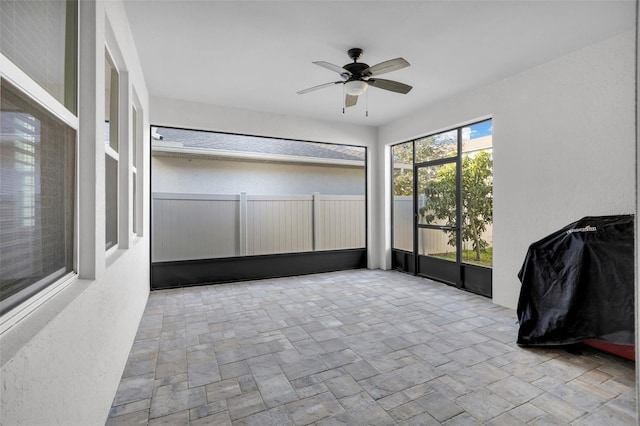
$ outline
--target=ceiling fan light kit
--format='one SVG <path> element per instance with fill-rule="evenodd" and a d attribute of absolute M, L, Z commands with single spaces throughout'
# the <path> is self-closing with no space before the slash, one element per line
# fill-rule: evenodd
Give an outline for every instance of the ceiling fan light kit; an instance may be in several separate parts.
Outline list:
<path fill-rule="evenodd" d="M 363 94 L 367 90 L 368 86 L 367 82 L 359 80 L 353 80 L 345 82 L 344 87 L 347 94 L 354 96 L 358 96 Z"/>
<path fill-rule="evenodd" d="M 359 48 L 353 48 L 348 50 L 348 55 L 354 61 L 341 67 L 324 61 L 313 62 L 314 64 L 338 73 L 341 76 L 342 80 L 323 84 L 299 91 L 298 94 L 303 94 L 320 89 L 338 84 L 343 84 L 345 95 L 345 107 L 350 107 L 356 105 L 357 101 L 357 97 L 365 93 L 370 85 L 371 86 L 396 93 L 407 94 L 413 87 L 402 83 L 391 80 L 372 78 L 378 75 L 401 69 L 410 65 L 404 58 L 397 58 L 382 62 L 376 65 L 372 66 L 356 61 L 362 56 L 363 50 Z"/>

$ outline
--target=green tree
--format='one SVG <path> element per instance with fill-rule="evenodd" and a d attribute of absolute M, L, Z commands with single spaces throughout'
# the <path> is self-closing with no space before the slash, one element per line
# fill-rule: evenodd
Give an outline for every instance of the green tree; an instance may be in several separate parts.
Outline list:
<path fill-rule="evenodd" d="M 463 158 L 462 165 L 462 240 L 472 242 L 476 257 L 475 261 L 480 261 L 481 252 L 487 248 L 488 243 L 482 239 L 482 234 L 492 222 L 492 158 L 489 152 L 483 151 L 473 156 L 468 155 Z M 438 220 L 444 220 L 447 226 L 456 226 L 456 173 L 455 164 L 446 164 L 439 168 L 435 176 L 427 181 L 424 187 L 427 200 L 426 206 L 420 209 L 420 214 L 427 223 L 432 223 Z M 455 246 L 456 242 L 456 231 L 448 232 L 449 244 Z"/>
<path fill-rule="evenodd" d="M 396 196 L 411 196 L 413 193 L 413 144 L 410 142 L 397 145 L 392 148 L 393 166 L 393 194 Z"/>
<path fill-rule="evenodd" d="M 409 196 L 413 195 L 413 175 L 414 155 L 413 150 L 415 145 L 415 154 L 416 162 L 419 163 L 449 156 L 454 153 L 457 142 L 456 136 L 452 136 L 452 132 L 447 132 L 442 134 L 426 137 L 415 141 L 415 144 L 411 142 L 395 145 L 392 149 L 392 156 L 394 165 L 393 170 L 393 193 L 397 196 Z M 419 177 L 418 188 L 423 188 L 427 181 L 428 176 L 422 173 Z"/>

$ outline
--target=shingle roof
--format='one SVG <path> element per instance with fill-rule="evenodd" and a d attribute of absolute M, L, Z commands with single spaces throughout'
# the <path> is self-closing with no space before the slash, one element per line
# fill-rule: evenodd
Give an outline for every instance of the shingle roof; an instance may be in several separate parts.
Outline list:
<path fill-rule="evenodd" d="M 331 159 L 363 161 L 365 156 L 365 148 L 359 147 L 321 143 L 296 141 L 272 138 L 248 136 L 193 130 L 189 130 L 159 127 L 153 129 L 164 138 L 160 140 L 153 140 L 153 146 L 161 147 L 165 145 L 174 147 L 177 142 L 185 148 L 191 148 L 252 153 Z"/>

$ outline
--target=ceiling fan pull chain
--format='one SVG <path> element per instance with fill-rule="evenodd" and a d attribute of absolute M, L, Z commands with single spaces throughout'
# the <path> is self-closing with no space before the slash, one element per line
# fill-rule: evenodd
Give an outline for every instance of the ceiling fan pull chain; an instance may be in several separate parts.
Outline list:
<path fill-rule="evenodd" d="M 343 92 L 342 96 L 343 106 L 343 114 L 345 114 L 346 106 L 346 90 L 344 84 L 343 85 Z"/>
<path fill-rule="evenodd" d="M 366 109 L 365 116 L 368 117 L 368 90 L 365 94 L 365 105 Z"/>

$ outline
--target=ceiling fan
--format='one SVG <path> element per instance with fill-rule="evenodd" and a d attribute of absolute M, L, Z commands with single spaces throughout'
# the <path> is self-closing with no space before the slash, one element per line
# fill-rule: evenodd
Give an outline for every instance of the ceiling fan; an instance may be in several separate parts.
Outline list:
<path fill-rule="evenodd" d="M 409 92 L 413 87 L 396 81 L 376 78 L 376 76 L 386 73 L 404 68 L 410 65 L 404 58 L 397 58 L 382 62 L 373 66 L 357 61 L 361 56 L 364 50 L 357 48 L 353 48 L 348 50 L 348 55 L 354 61 L 341 67 L 324 61 L 318 61 L 313 63 L 324 68 L 337 72 L 343 80 L 323 84 L 302 90 L 296 93 L 302 94 L 338 84 L 343 84 L 346 92 L 345 106 L 350 107 L 356 105 L 359 95 L 363 94 L 367 89 L 370 86 L 398 93 L 405 94 Z"/>

